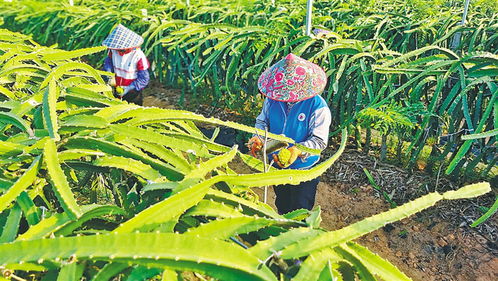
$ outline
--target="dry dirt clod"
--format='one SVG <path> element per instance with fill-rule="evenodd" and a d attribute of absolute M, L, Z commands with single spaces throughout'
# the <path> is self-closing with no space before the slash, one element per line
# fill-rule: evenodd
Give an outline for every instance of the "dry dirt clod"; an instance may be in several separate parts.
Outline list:
<path fill-rule="evenodd" d="M 415 260 L 415 254 L 414 253 L 410 251 L 408 254 L 409 258 L 413 260 L 414 258 Z"/>
<path fill-rule="evenodd" d="M 444 247 L 448 244 L 443 238 L 439 238 L 437 242 L 437 243 L 440 247 Z"/>

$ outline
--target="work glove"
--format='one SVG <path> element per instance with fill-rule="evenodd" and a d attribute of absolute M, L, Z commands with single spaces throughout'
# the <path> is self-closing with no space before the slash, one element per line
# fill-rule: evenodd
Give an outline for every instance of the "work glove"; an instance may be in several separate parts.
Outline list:
<path fill-rule="evenodd" d="M 263 144 L 261 138 L 257 136 L 254 136 L 248 141 L 247 146 L 253 156 L 256 157 L 256 153 L 262 149 L 263 148 Z"/>
<path fill-rule="evenodd" d="M 279 167 L 284 168 L 288 167 L 296 161 L 298 157 L 302 155 L 301 149 L 300 151 L 296 146 L 293 146 L 288 148 L 283 148 L 277 153 L 273 154 L 273 159 L 274 161 Z"/>
<path fill-rule="evenodd" d="M 130 85 L 128 86 L 117 86 L 116 89 L 116 93 L 121 97 L 122 97 L 132 90 L 136 89 L 135 88 L 134 86 Z"/>
<path fill-rule="evenodd" d="M 133 90 L 135 90 L 135 86 L 132 85 L 134 84 L 130 84 L 130 85 L 124 87 L 124 90 L 123 95 L 125 95 L 129 92 Z"/>

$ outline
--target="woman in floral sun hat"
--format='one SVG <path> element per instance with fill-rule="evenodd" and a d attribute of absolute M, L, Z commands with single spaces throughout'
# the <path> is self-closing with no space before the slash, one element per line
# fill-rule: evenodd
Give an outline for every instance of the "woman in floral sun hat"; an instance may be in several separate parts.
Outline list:
<path fill-rule="evenodd" d="M 327 82 L 326 74 L 319 66 L 293 54 L 288 55 L 263 72 L 258 81 L 258 87 L 261 93 L 266 96 L 261 113 L 257 117 L 255 127 L 276 134 L 282 134 L 293 139 L 297 143 L 312 149 L 323 150 L 327 145 L 331 115 L 330 109 L 325 101 L 320 95 L 323 91 Z M 310 181 L 301 183 L 297 185 L 282 185 L 273 187 L 276 194 L 275 203 L 281 215 L 300 208 L 311 210 L 314 204 L 316 191 L 319 179 L 317 178 Z M 290 159 L 286 161 L 280 161 L 278 153 L 272 153 L 270 157 L 279 168 L 288 169 L 309 169 L 319 161 L 319 155 L 310 155 L 301 151 L 295 146 L 287 147 L 291 153 Z M 259 136 L 253 136 L 248 143 L 249 148 L 254 152 L 262 149 L 262 141 Z"/>
<path fill-rule="evenodd" d="M 104 70 L 115 73 L 115 76 L 111 79 L 109 84 L 115 88 L 114 93 L 116 97 L 141 105 L 143 100 L 142 91 L 148 84 L 150 80 L 148 70 L 150 64 L 139 46 L 143 43 L 143 38 L 139 35 L 120 24 L 109 34 L 109 35 L 101 44 L 109 49 L 108 54 L 104 62 Z"/>

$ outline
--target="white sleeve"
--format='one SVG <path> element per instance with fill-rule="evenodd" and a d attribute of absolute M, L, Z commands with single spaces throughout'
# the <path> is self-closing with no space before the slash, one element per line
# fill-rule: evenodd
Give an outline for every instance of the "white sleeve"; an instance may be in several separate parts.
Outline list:
<path fill-rule="evenodd" d="M 309 148 L 322 150 L 326 148 L 328 141 L 329 128 L 331 123 L 331 113 L 329 108 L 326 106 L 315 111 L 310 120 L 309 128 L 310 132 L 309 137 L 304 141 L 299 143 Z"/>

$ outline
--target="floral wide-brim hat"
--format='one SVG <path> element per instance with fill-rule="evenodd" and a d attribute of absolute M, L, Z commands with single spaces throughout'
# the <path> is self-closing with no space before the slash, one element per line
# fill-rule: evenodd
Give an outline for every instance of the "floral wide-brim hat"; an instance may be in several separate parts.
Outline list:
<path fill-rule="evenodd" d="M 291 53 L 264 71 L 258 79 L 258 88 L 262 94 L 271 99 L 284 102 L 295 102 L 305 100 L 322 93 L 327 82 L 327 78 L 323 69 L 319 66 Z"/>
<path fill-rule="evenodd" d="M 144 40 L 141 36 L 122 25 L 120 23 L 106 38 L 103 42 L 102 45 L 110 49 L 128 49 L 138 47 L 142 44 Z"/>

